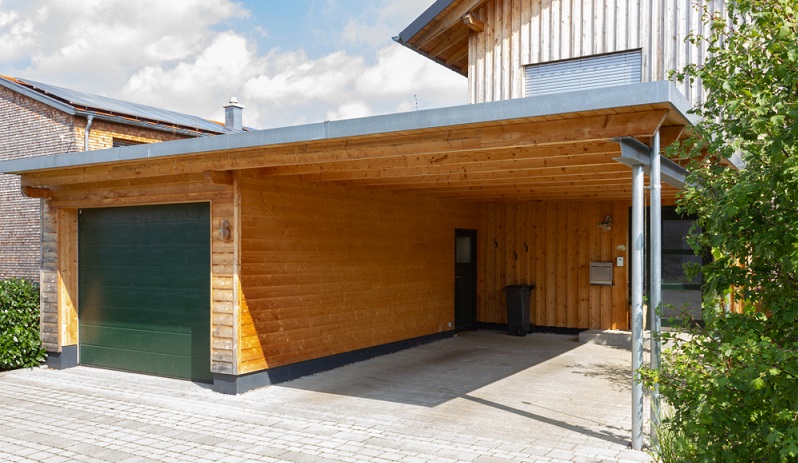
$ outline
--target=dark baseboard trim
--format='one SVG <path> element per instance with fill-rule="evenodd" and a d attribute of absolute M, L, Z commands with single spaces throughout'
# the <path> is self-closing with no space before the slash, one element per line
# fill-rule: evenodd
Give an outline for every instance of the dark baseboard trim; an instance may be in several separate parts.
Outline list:
<path fill-rule="evenodd" d="M 530 325 L 529 333 L 544 333 L 553 334 L 576 335 L 583 331 L 586 331 L 586 329 L 543 326 Z M 508 331 L 508 324 L 497 323 L 479 322 L 478 327 L 479 330 Z"/>
<path fill-rule="evenodd" d="M 63 369 L 75 367 L 78 365 L 78 352 L 77 345 L 69 345 L 67 346 L 63 346 L 61 352 L 47 352 L 47 356 L 46 363 L 49 368 L 54 369 Z"/>
<path fill-rule="evenodd" d="M 242 375 L 233 375 L 217 373 L 213 373 L 213 390 L 220 393 L 236 395 L 257 388 L 292 380 L 301 377 L 329 370 L 368 359 L 452 337 L 455 332 L 447 331 L 357 350 L 282 366 Z"/>

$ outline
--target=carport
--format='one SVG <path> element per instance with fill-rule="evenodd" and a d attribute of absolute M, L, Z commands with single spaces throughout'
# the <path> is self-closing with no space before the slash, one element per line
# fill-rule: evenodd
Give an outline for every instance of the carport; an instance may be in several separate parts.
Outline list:
<path fill-rule="evenodd" d="M 2 162 L 0 172 L 21 174 L 24 194 L 44 199 L 44 267 L 42 273 L 42 334 L 52 367 L 64 367 L 84 362 L 81 318 L 88 309 L 80 273 L 85 250 L 79 239 L 81 210 L 189 204 L 207 204 L 208 222 L 196 225 L 207 232 L 210 274 L 194 278 L 208 282 L 208 356 L 202 360 L 218 391 L 236 393 L 453 335 L 457 328 L 506 324 L 502 286 L 534 281 L 534 325 L 573 329 L 630 329 L 630 318 L 642 331 L 642 316 L 630 317 L 629 265 L 612 265 L 612 285 L 592 285 L 589 276 L 590 261 L 615 263 L 642 249 L 642 241 L 630 239 L 629 212 L 633 196 L 642 205 L 642 166 L 649 163 L 649 145 L 668 146 L 688 127 L 687 103 L 670 82 L 655 82 L 521 99 L 195 139 Z M 476 255 L 465 259 L 475 266 L 473 323 L 456 326 L 459 300 L 455 297 L 455 243 L 460 229 L 474 231 Z M 663 178 L 678 184 L 679 165 L 663 160 Z M 661 191 L 663 203 L 673 203 L 678 188 L 665 184 Z M 632 305 L 641 310 L 642 279 L 637 281 L 640 292 L 633 292 Z M 192 315 L 183 315 L 174 324 L 184 331 Z M 642 276 L 642 261 L 633 264 Z M 150 292 L 140 286 L 139 296 Z"/>

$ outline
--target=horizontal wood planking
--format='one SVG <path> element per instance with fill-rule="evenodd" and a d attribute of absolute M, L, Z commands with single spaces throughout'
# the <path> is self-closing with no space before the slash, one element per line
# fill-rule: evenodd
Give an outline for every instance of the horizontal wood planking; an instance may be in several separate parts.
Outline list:
<path fill-rule="evenodd" d="M 448 330 L 447 323 L 453 321 L 454 228 L 478 228 L 478 208 L 472 205 L 444 202 L 432 199 L 303 182 L 293 178 L 264 178 L 256 171 L 246 171 L 239 174 L 242 203 L 241 282 L 242 298 L 239 373 L 245 373 Z"/>
<path fill-rule="evenodd" d="M 705 59 L 706 49 L 684 42 L 690 32 L 701 32 L 700 13 L 694 6 L 707 7 L 712 12 L 724 12 L 724 1 L 718 0 L 492 0 L 472 14 L 486 23 L 482 33 L 471 33 L 469 41 L 469 100 L 474 103 L 523 97 L 524 69 L 525 65 L 641 48 L 643 52 L 642 77 L 643 82 L 668 80 L 668 70 L 681 70 L 687 63 L 701 63 Z M 684 84 L 676 83 L 680 90 L 694 105 L 702 101 L 704 97 L 700 84 L 692 89 Z"/>
<path fill-rule="evenodd" d="M 589 286 L 589 262 L 594 261 L 613 261 L 619 256 L 626 258 L 629 253 L 616 251 L 619 244 L 628 247 L 628 201 L 516 202 L 481 204 L 481 215 L 479 263 L 480 269 L 478 311 L 478 318 L 480 322 L 506 323 L 506 301 L 502 288 L 507 285 L 535 283 L 536 287 L 532 294 L 532 323 L 536 325 L 572 328 L 611 329 L 628 329 L 626 266 L 614 268 L 614 286 Z M 608 215 L 613 217 L 612 230 L 604 231 L 598 225 Z"/>

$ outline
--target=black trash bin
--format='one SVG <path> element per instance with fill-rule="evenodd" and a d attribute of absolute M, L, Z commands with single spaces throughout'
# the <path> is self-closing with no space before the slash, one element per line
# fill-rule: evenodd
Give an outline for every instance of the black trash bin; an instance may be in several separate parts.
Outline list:
<path fill-rule="evenodd" d="M 530 328 L 530 310 L 531 292 L 535 287 L 534 283 L 529 285 L 512 285 L 504 287 L 503 290 L 506 294 L 507 300 L 507 311 L 508 335 L 526 336 Z"/>

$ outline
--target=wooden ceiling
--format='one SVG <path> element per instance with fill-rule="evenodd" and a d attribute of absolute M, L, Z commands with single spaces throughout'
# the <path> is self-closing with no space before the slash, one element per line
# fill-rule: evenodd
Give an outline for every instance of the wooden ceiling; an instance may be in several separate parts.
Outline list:
<path fill-rule="evenodd" d="M 663 147 L 681 135 L 683 123 L 666 104 L 630 107 L 398 132 L 379 133 L 365 136 L 308 141 L 241 149 L 41 171 L 23 174 L 22 185 L 35 194 L 34 186 L 53 190 L 89 183 L 99 190 L 122 184 L 131 186 L 139 182 L 168 181 L 170 176 L 204 173 L 207 181 L 217 183 L 232 182 L 232 171 L 256 168 L 261 177 L 289 176 L 316 183 L 333 183 L 359 188 L 386 190 L 468 201 L 567 200 L 629 200 L 631 196 L 631 169 L 613 159 L 620 156 L 620 147 L 612 138 L 633 136 L 645 143 L 661 128 Z M 663 197 L 666 202 L 677 194 L 676 188 L 664 186 Z"/>
<path fill-rule="evenodd" d="M 481 32 L 484 28 L 483 22 L 470 14 L 483 5 L 488 0 L 456 0 L 427 24 L 412 37 L 407 40 L 405 45 L 467 77 L 468 57 L 468 44 L 470 31 Z"/>

